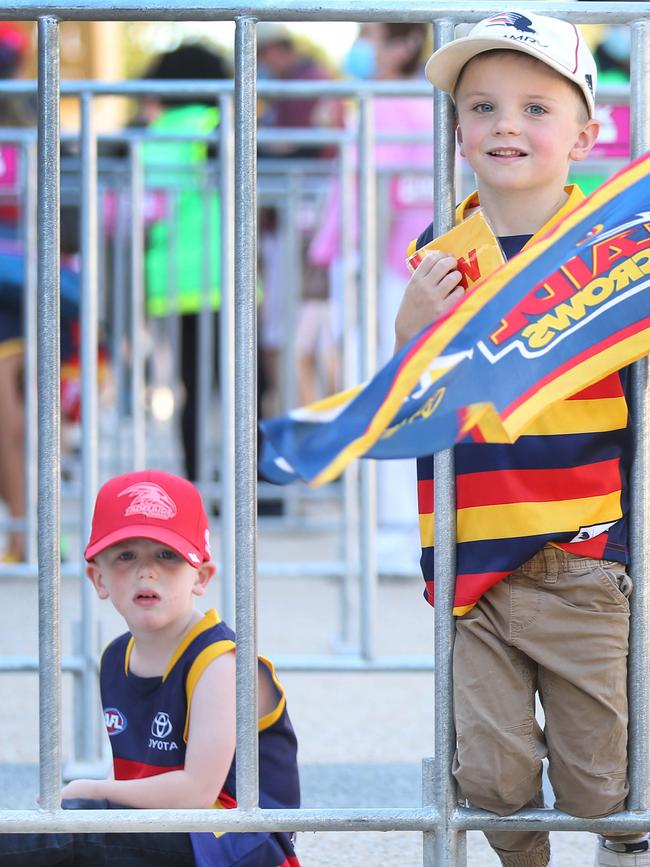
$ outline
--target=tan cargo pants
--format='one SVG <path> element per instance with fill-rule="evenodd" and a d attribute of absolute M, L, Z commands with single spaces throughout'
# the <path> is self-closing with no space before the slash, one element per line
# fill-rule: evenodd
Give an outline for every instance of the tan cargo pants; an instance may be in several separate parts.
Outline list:
<path fill-rule="evenodd" d="M 454 695 L 457 748 L 453 771 L 463 796 L 474 806 L 506 816 L 526 806 L 542 806 L 542 759 L 548 755 L 550 777 L 558 809 L 579 817 L 601 817 L 623 809 L 627 793 L 627 696 L 626 689 L 630 582 L 621 563 L 576 557 L 548 544 L 511 576 L 492 587 L 469 613 L 458 619 L 454 651 Z M 486 832 L 488 840 L 506 867 L 546 867 L 549 859 L 548 833 L 535 831 Z M 545 730 L 535 721 L 535 693 L 544 708 Z M 617 839 L 638 838 L 634 833 Z"/>

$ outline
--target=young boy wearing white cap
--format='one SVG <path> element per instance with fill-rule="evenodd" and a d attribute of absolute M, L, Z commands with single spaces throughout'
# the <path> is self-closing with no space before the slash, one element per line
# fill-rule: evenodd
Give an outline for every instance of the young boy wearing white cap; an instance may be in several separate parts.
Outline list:
<path fill-rule="evenodd" d="M 515 444 L 485 444 L 474 430 L 455 449 L 457 521 L 454 671 L 454 702 L 457 742 L 453 771 L 462 795 L 473 805 L 505 816 L 525 807 L 542 806 L 542 759 L 547 756 L 558 809 L 583 817 L 606 816 L 624 809 L 627 793 L 627 658 L 631 581 L 627 573 L 628 470 L 632 447 L 626 399 L 627 371 L 620 371 L 565 401 L 550 406 Z M 565 186 L 571 162 L 586 158 L 600 127 L 594 116 L 596 65 L 578 29 L 570 22 L 511 9 L 480 21 L 467 35 L 437 50 L 426 66 L 428 80 L 454 97 L 458 146 L 476 175 L 477 189 L 456 209 L 457 224 L 480 209 L 507 259 L 562 219 L 583 197 L 577 186 Z M 397 349 L 454 305 L 463 293 L 455 259 L 442 250 L 427 253 L 407 285 L 396 321 Z M 546 867 L 551 861 L 548 834 L 541 831 L 499 831 L 486 834 L 504 867 Z M 600 839 L 595 862 L 602 867 L 650 867 L 648 838 L 633 832 Z M 417 461 L 426 596 L 433 605 L 433 459 Z M 544 731 L 535 720 L 536 693 L 545 711 Z M 431 226 L 416 240 L 418 249 L 434 239 Z"/>
<path fill-rule="evenodd" d="M 163 471 L 149 470 L 124 474 L 108 481 L 98 492 L 89 542 L 85 550 L 87 573 L 100 599 L 109 599 L 127 623 L 129 631 L 111 642 L 101 655 L 100 680 L 104 718 L 113 753 L 113 774 L 107 779 L 78 779 L 66 785 L 61 793 L 67 808 L 115 807 L 163 809 L 236 807 L 235 772 L 235 635 L 212 608 L 204 615 L 195 608 L 195 598 L 203 595 L 216 570 L 210 554 L 208 520 L 199 491 L 188 481 Z M 51 865 L 153 867 L 300 867 L 289 833 L 162 833 L 149 834 L 9 835 L 0 836 L 0 864 L 10 867 L 45 867 Z M 286 696 L 269 660 L 259 657 L 259 761 L 260 807 L 297 808 L 300 802 L 296 740 L 286 708 Z"/>

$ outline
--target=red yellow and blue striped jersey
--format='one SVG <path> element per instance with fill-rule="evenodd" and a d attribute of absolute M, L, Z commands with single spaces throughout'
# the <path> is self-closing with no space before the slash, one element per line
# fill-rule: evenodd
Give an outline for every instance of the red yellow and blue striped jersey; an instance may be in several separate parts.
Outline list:
<path fill-rule="evenodd" d="M 128 631 L 109 644 L 102 655 L 100 669 L 100 688 L 105 722 L 112 748 L 115 780 L 122 780 L 148 777 L 183 768 L 193 691 L 207 665 L 222 654 L 235 649 L 235 635 L 212 608 L 184 637 L 174 652 L 162 677 L 144 678 L 134 675 L 128 668 L 134 641 Z M 260 656 L 260 671 L 271 678 L 278 699 L 274 709 L 259 720 L 259 803 L 262 808 L 297 808 L 300 804 L 296 738 L 287 711 L 285 693 L 270 662 Z M 299 867 L 289 833 L 207 833 L 190 833 L 197 867 Z M 234 759 L 214 807 L 227 809 L 236 807 L 236 772 Z"/>
<path fill-rule="evenodd" d="M 486 443 L 479 426 L 472 428 L 454 449 L 455 458 L 457 523 L 455 615 L 465 614 L 488 588 L 513 572 L 548 542 L 578 555 L 627 562 L 628 471 L 633 448 L 626 396 L 628 369 L 623 369 L 562 401 L 551 404 L 514 443 Z M 426 586 L 425 597 L 433 605 L 434 589 L 434 505 L 433 456 L 418 458 L 418 499 L 422 551 L 421 564 Z M 583 198 L 578 188 L 570 186 L 567 204 L 525 245 L 543 235 Z M 462 221 L 479 203 L 475 192 L 457 207 L 456 222 Z M 433 238 L 431 226 L 416 240 L 418 249 Z"/>

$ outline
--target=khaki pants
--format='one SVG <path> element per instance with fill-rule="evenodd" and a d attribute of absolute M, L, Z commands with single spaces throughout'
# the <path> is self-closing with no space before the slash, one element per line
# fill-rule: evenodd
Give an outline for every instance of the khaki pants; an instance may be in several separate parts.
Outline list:
<path fill-rule="evenodd" d="M 576 557 L 548 544 L 511 576 L 492 587 L 469 613 L 458 619 L 454 653 L 454 694 L 457 747 L 453 771 L 463 796 L 474 806 L 506 816 L 526 806 L 542 806 L 542 759 L 548 755 L 550 777 L 558 809 L 580 817 L 602 817 L 623 809 L 627 793 L 627 696 L 626 692 L 630 581 L 620 563 Z M 548 833 L 539 831 L 487 832 L 486 837 L 506 867 L 546 867 L 549 859 Z M 535 719 L 535 695 L 537 691 L 544 709 L 545 725 L 543 732 Z"/>

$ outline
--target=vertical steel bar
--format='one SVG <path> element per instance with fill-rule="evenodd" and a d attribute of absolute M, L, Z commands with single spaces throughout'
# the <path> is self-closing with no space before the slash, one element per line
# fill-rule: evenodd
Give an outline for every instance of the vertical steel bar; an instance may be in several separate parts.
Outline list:
<path fill-rule="evenodd" d="M 219 325 L 221 424 L 221 462 L 220 475 L 221 501 L 220 505 L 221 523 L 221 607 L 224 619 L 233 623 L 234 611 L 235 514 L 235 386 L 232 369 L 235 352 L 234 323 L 234 170 L 233 99 L 230 94 L 222 94 L 220 98 L 220 144 L 221 270 L 221 303 Z"/>
<path fill-rule="evenodd" d="M 283 338 L 281 352 L 281 412 L 287 412 L 302 401 L 298 400 L 297 353 L 296 331 L 303 273 L 300 248 L 301 242 L 299 224 L 301 185 L 294 172 L 288 172 L 283 179 L 287 186 L 284 201 L 281 208 L 281 228 L 279 234 L 283 248 L 282 257 L 284 274 L 283 285 Z"/>
<path fill-rule="evenodd" d="M 442 816 L 448 817 L 455 806 L 456 789 L 451 770 L 455 744 L 453 713 L 452 657 L 455 626 L 452 613 L 455 584 L 456 509 L 454 460 L 453 451 L 449 450 L 434 456 L 435 494 L 435 619 L 434 642 L 435 664 L 435 762 L 436 804 Z M 434 121 L 437 146 L 434 152 L 434 237 L 446 232 L 452 225 L 454 213 L 454 151 L 452 102 L 448 95 L 434 90 Z M 461 862 L 464 836 L 452 830 L 445 821 L 435 837 L 435 855 L 437 867 L 457 867 Z M 434 45 L 436 49 L 453 39 L 454 25 L 450 19 L 439 19 L 434 25 Z"/>
<path fill-rule="evenodd" d="M 650 454 L 648 415 L 650 403 L 648 367 L 648 358 L 643 358 L 634 364 L 632 370 L 632 411 L 635 446 L 631 475 L 632 490 L 630 535 L 631 553 L 631 573 L 636 587 L 631 599 L 630 642 L 628 673 L 629 707 L 629 745 L 628 749 L 630 790 L 628 804 L 629 810 L 645 810 L 647 801 L 647 783 L 650 758 L 649 744 L 650 732 L 648 701 L 649 697 L 648 657 L 650 642 L 650 544 L 649 531 L 650 511 L 648 497 Z M 631 26 L 631 82 L 630 101 L 632 158 L 638 157 L 650 148 L 650 21 L 636 21 Z"/>
<path fill-rule="evenodd" d="M 351 143 L 345 143 L 340 150 L 340 177 L 341 263 L 342 271 L 340 278 L 342 284 L 340 316 L 342 320 L 343 358 L 342 380 L 344 388 L 350 388 L 359 381 L 359 349 L 356 334 L 358 323 L 358 309 L 354 268 L 354 210 L 355 206 L 353 150 Z M 359 500 L 360 488 L 358 463 L 354 462 L 345 469 L 343 477 L 343 550 L 345 569 L 340 581 L 339 604 L 339 644 L 342 651 L 349 650 L 351 637 L 352 581 L 358 573 L 359 517 Z"/>
<path fill-rule="evenodd" d="M 206 490 L 211 476 L 211 458 L 209 446 L 212 440 L 212 393 L 214 381 L 214 334 L 213 325 L 214 319 L 211 300 L 213 274 L 214 246 L 221 243 L 215 232 L 211 217 L 212 211 L 211 202 L 214 195 L 214 183 L 211 178 L 209 166 L 206 160 L 200 185 L 205 216 L 203 227 L 202 271 L 203 285 L 200 311 L 198 315 L 198 337 L 196 349 L 197 389 L 195 428 L 196 474 L 202 490 Z"/>
<path fill-rule="evenodd" d="M 256 307 L 257 248 L 256 155 L 256 81 L 257 67 L 255 19 L 241 17 L 236 20 L 235 43 L 235 259 L 237 266 L 235 273 L 235 425 L 236 457 L 235 497 L 236 511 L 236 568 L 237 694 L 237 801 L 243 809 L 256 807 L 258 799 L 257 707 L 258 703 L 257 661 L 257 588 L 256 573 L 257 551 L 256 515 L 257 492 L 256 487 L 257 448 L 256 377 L 257 336 Z"/>
<path fill-rule="evenodd" d="M 422 805 L 425 807 L 435 807 L 436 795 L 436 784 L 434 759 L 425 757 L 422 761 Z M 423 867 L 437 867 L 436 863 L 435 848 L 435 833 L 430 831 L 423 834 Z"/>
<path fill-rule="evenodd" d="M 61 653 L 60 630 L 60 362 L 60 252 L 60 210 L 59 95 L 60 78 L 58 21 L 51 16 L 38 19 L 38 339 L 38 432 L 39 436 L 38 483 L 39 647 L 39 734 L 40 806 L 46 810 L 58 809 L 60 801 L 61 761 Z"/>
<path fill-rule="evenodd" d="M 377 352 L 377 235 L 374 112 L 373 99 L 365 94 L 360 101 L 359 130 L 359 231 L 361 274 L 360 289 L 361 374 L 363 381 L 367 381 L 376 370 Z M 360 471 L 361 522 L 360 527 L 361 546 L 360 551 L 360 632 L 361 654 L 368 661 L 374 657 L 374 629 L 376 621 L 377 590 L 376 536 L 377 508 L 376 497 L 377 491 L 376 464 L 369 460 L 361 462 Z"/>
<path fill-rule="evenodd" d="M 138 142 L 132 142 L 130 146 L 130 170 L 129 174 L 130 188 L 130 209 L 132 229 L 130 239 L 130 278 L 131 299 L 130 344 L 129 348 L 131 365 L 130 389 L 132 424 L 132 467 L 137 470 L 145 467 L 146 404 L 144 368 L 145 364 L 144 341 L 144 223 L 143 219 L 144 189 L 144 182 L 141 149 Z"/>
<path fill-rule="evenodd" d="M 30 141 L 23 150 L 24 164 L 25 200 L 23 227 L 25 251 L 25 300 L 23 316 L 24 334 L 24 363 L 25 473 L 25 560 L 33 564 L 37 556 L 36 533 L 37 497 L 38 475 L 36 469 L 38 461 L 38 434 L 37 413 L 38 402 L 36 384 L 37 370 L 36 355 L 37 333 L 37 289 L 38 285 L 37 250 L 37 162 L 36 143 Z"/>
<path fill-rule="evenodd" d="M 112 471 L 117 474 L 128 470 L 125 460 L 126 444 L 124 436 L 125 420 L 128 414 L 128 390 L 125 361 L 124 346 L 127 335 L 127 327 L 128 247 L 130 242 L 127 227 L 129 220 L 129 191 L 123 187 L 123 179 L 120 174 L 115 187 L 116 202 L 116 222 L 113 241 L 112 317 L 111 332 L 111 355 L 116 393 L 115 407 L 117 435 L 112 446 Z"/>
<path fill-rule="evenodd" d="M 97 232 L 98 218 L 97 195 L 97 144 L 95 126 L 93 96 L 85 92 L 81 97 L 81 325 L 81 416 L 82 432 L 81 455 L 81 538 L 84 545 L 90 534 L 94 498 L 98 484 L 98 288 Z M 80 729 L 81 760 L 88 761 L 97 758 L 97 728 L 89 723 L 96 718 L 96 631 L 94 593 L 89 581 L 81 581 L 81 653 L 84 660 L 84 669 L 82 675 L 82 709 L 75 708 L 75 713 L 81 712 L 83 723 Z"/>

